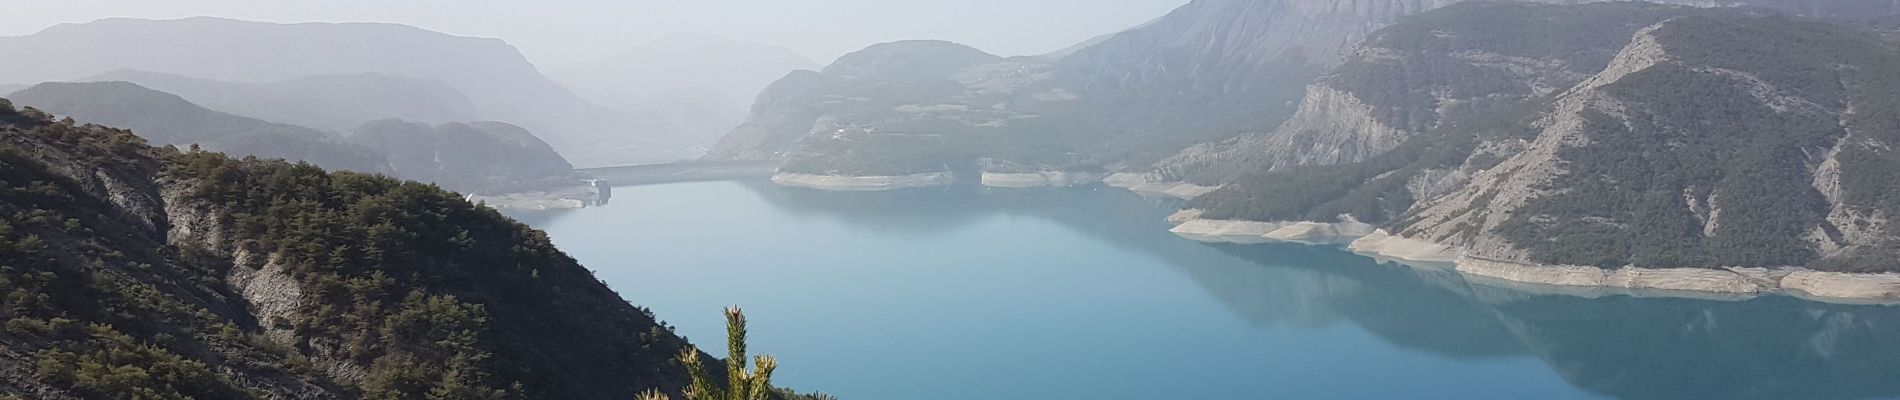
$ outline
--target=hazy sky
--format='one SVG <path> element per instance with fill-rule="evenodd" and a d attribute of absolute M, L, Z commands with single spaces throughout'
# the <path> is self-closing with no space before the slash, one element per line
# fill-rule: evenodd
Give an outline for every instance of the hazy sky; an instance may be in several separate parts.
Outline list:
<path fill-rule="evenodd" d="M 108 17 L 129 17 L 158 19 L 206 16 L 277 22 L 364 21 L 401 23 L 457 35 L 502 38 L 517 46 L 544 70 L 562 68 L 594 59 L 673 33 L 704 33 L 788 47 L 823 63 L 873 43 L 907 39 L 940 39 L 956 41 L 1002 55 L 1037 54 L 1057 50 L 1090 38 L 1139 24 L 1162 15 L 1189 0 L 564 0 L 542 1 L 505 0 L 0 0 L 0 36 L 26 35 L 58 23 L 85 22 Z"/>

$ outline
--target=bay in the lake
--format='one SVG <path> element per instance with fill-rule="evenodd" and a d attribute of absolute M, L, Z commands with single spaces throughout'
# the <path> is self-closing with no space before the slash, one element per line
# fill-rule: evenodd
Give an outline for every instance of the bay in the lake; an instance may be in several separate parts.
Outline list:
<path fill-rule="evenodd" d="M 1883 398 L 1900 395 L 1900 307 L 1825 304 L 1778 296 L 1739 301 L 1543 294 L 1471 283 L 1453 273 L 1383 263 L 1333 247 L 1297 245 L 1206 245 L 1175 237 L 1162 219 L 1178 205 L 1108 188 L 1008 190 L 952 188 L 880 193 L 832 193 L 775 187 L 762 182 L 707 182 L 617 188 L 612 204 L 578 211 L 510 214 L 550 233 L 556 245 L 585 264 L 629 300 L 650 309 L 714 355 L 724 355 L 722 306 L 741 304 L 751 321 L 751 351 L 780 357 L 776 384 L 828 392 L 847 399 L 1257 399 L 1272 398 L 1537 399 L 1595 398 L 1818 399 Z"/>

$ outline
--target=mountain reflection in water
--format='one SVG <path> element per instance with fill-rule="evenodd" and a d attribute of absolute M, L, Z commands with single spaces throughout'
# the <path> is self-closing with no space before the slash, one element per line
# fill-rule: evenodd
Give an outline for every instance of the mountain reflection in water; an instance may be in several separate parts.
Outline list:
<path fill-rule="evenodd" d="M 1211 245 L 1188 241 L 1169 234 L 1163 218 L 1180 205 L 1175 201 L 1146 198 L 1111 188 L 1009 190 L 959 187 L 864 193 L 838 193 L 776 187 L 764 182 L 721 182 L 684 185 L 622 188 L 613 206 L 563 213 L 510 213 L 539 228 L 581 225 L 588 214 L 651 204 L 646 196 L 666 196 L 683 189 L 740 186 L 745 189 L 719 192 L 727 196 L 748 194 L 802 221 L 822 221 L 881 236 L 926 237 L 964 229 L 994 216 L 1042 219 L 1119 248 L 1159 258 L 1231 312 L 1256 328 L 1324 331 L 1346 325 L 1360 329 L 1397 348 L 1453 359 L 1538 359 L 1574 387 L 1599 395 L 1637 399 L 1711 398 L 1730 399 L 1845 399 L 1900 396 L 1900 334 L 1900 307 L 1814 303 L 1780 295 L 1737 301 L 1603 295 L 1591 297 L 1539 293 L 1472 283 L 1453 272 L 1384 263 L 1334 247 L 1289 244 Z M 567 248 L 558 228 L 555 243 Z M 670 212 L 714 212 L 718 210 L 666 210 Z M 607 277 L 618 289 L 624 284 Z M 1138 289 L 1125 296 L 1143 296 Z"/>

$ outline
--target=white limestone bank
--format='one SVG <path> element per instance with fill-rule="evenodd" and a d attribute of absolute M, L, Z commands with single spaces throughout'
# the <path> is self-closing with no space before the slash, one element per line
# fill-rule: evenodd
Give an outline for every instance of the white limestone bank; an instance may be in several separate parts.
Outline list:
<path fill-rule="evenodd" d="M 1312 244 L 1333 244 L 1344 243 L 1371 233 L 1376 229 L 1371 225 L 1349 220 L 1330 223 L 1303 221 L 1264 222 L 1254 221 L 1207 219 L 1200 218 L 1201 210 L 1184 210 L 1169 217 L 1169 222 L 1177 224 L 1170 232 L 1192 240 L 1217 243 L 1243 243 L 1292 242 Z"/>
<path fill-rule="evenodd" d="M 1040 171 L 1036 172 L 1006 173 L 1002 172 L 984 172 L 981 176 L 981 184 L 988 187 L 1003 188 L 1065 187 L 1086 185 L 1101 181 L 1102 177 L 1098 174 L 1083 172 L 1055 171 Z"/>
<path fill-rule="evenodd" d="M 484 204 L 497 209 L 536 210 L 579 209 L 599 202 L 602 197 L 598 188 L 583 186 L 577 186 L 555 190 L 523 192 L 493 195 L 468 194 L 465 199 L 471 202 Z"/>
<path fill-rule="evenodd" d="M 1191 199 L 1220 188 L 1216 186 L 1204 186 L 1183 182 L 1158 181 L 1148 174 L 1132 173 L 1116 173 L 1103 178 L 1102 182 L 1109 186 L 1123 188 L 1143 195 L 1171 197 L 1181 199 Z"/>
<path fill-rule="evenodd" d="M 1353 251 L 1400 260 L 1454 264 L 1457 272 L 1480 283 L 1491 280 L 1507 283 L 1569 287 L 1641 290 L 1632 294 L 1677 297 L 1737 299 L 1772 293 L 1785 293 L 1815 300 L 1833 302 L 1900 302 L 1900 274 L 1872 274 L 1825 272 L 1796 268 L 1651 268 L 1629 267 L 1610 269 L 1590 266 L 1538 264 L 1489 259 L 1467 255 L 1462 249 L 1422 240 L 1401 237 L 1378 230 L 1355 241 L 1349 246 Z M 1542 291 L 1534 287 L 1512 285 L 1519 290 Z M 1570 294 L 1570 290 L 1556 289 L 1547 292 Z"/>
<path fill-rule="evenodd" d="M 779 173 L 772 176 L 771 181 L 776 185 L 836 191 L 877 191 L 949 185 L 955 181 L 951 174 L 939 172 L 889 176 L 852 176 L 805 174 L 801 173 Z"/>
<path fill-rule="evenodd" d="M 1363 237 L 1354 240 L 1348 247 L 1354 252 L 1372 254 L 1395 259 L 1413 261 L 1448 263 L 1456 262 L 1462 251 L 1454 247 L 1391 235 L 1383 229 L 1378 229 Z"/>

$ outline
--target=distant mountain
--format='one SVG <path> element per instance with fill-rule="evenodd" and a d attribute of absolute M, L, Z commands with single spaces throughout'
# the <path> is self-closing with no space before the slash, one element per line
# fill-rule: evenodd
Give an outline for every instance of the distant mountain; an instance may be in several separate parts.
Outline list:
<path fill-rule="evenodd" d="M 480 120 L 484 118 L 467 96 L 441 82 L 380 73 L 306 76 L 283 81 L 265 82 L 227 82 L 169 74 L 127 70 L 122 70 L 84 78 L 77 81 L 123 81 L 178 95 L 194 103 L 223 112 L 337 132 L 345 132 L 368 121 L 395 118 L 436 122 Z"/>
<path fill-rule="evenodd" d="M 682 132 L 656 111 L 616 111 L 585 101 L 543 76 L 516 49 L 501 40 L 453 36 L 402 25 L 379 23 L 313 23 L 279 24 L 200 17 L 175 20 L 108 19 L 82 24 L 58 25 L 32 35 L 0 38 L 0 53 L 15 61 L 0 65 L 0 76 L 14 83 L 74 80 L 126 69 L 164 73 L 231 82 L 277 82 L 312 76 L 378 73 L 437 80 L 467 95 L 484 119 L 512 122 L 543 134 L 558 149 L 587 165 L 666 160 L 695 155 Z"/>
<path fill-rule="evenodd" d="M 27 87 L 29 85 L 21 84 L 0 84 L 0 96 L 3 96 Z"/>
<path fill-rule="evenodd" d="M 236 157 L 251 156 L 309 162 L 330 169 L 389 174 L 396 177 L 438 184 L 447 189 L 471 193 L 494 194 L 575 186 L 571 164 L 539 138 L 519 126 L 497 122 L 444 123 L 437 126 L 395 119 L 371 121 L 353 129 L 350 136 L 223 113 L 201 107 L 178 96 L 125 82 L 89 82 L 85 83 L 45 83 L 19 92 L 12 98 L 17 105 L 34 107 L 57 115 L 72 116 L 78 121 L 126 127 L 154 144 L 186 147 L 193 144 Z"/>
<path fill-rule="evenodd" d="M 1381 31 L 1311 90 L 1299 117 L 1249 146 L 1251 158 L 1232 152 L 1246 167 L 1217 190 L 1191 202 L 1202 218 L 1262 221 L 1354 221 L 1372 223 L 1425 249 L 1467 259 L 1529 264 L 1616 267 L 1798 267 L 1847 272 L 1900 272 L 1900 234 L 1887 219 L 1900 209 L 1894 174 L 1900 161 L 1888 148 L 1900 139 L 1900 46 L 1875 34 L 1846 26 L 1758 11 L 1695 9 L 1632 3 L 1577 6 L 1476 3 L 1429 12 Z"/>
<path fill-rule="evenodd" d="M 461 191 L 488 194 L 575 184 L 571 176 L 573 167 L 548 145 L 521 127 L 499 122 L 448 123 L 432 126 L 425 123 L 392 119 L 368 122 L 355 129 L 348 140 L 352 143 L 385 151 L 396 176 L 433 183 Z"/>
<path fill-rule="evenodd" d="M 127 128 L 154 144 L 185 146 L 196 144 L 207 150 L 222 152 L 240 157 L 249 156 L 305 161 L 328 168 L 373 173 L 392 172 L 382 155 L 371 148 L 349 144 L 340 136 L 298 126 L 271 122 L 209 110 L 177 96 L 125 82 L 89 82 L 85 83 L 46 83 L 13 93 L 9 98 L 21 106 L 29 106 L 58 115 L 70 116 L 78 120 Z"/>
<path fill-rule="evenodd" d="M 1195 0 L 1152 22 L 1046 56 L 1010 58 L 972 65 L 945 46 L 907 62 L 929 64 L 930 57 L 944 57 L 936 65 L 874 65 L 850 75 L 830 67 L 820 74 L 793 74 L 764 92 L 745 123 L 709 151 L 708 158 L 785 160 L 788 172 L 836 175 L 885 175 L 946 172 L 1025 172 L 1059 170 L 1098 170 L 1207 175 L 1196 179 L 1218 180 L 1248 168 L 1210 160 L 1245 156 L 1266 164 L 1328 161 L 1326 155 L 1303 161 L 1300 146 L 1261 149 L 1235 141 L 1277 130 L 1293 116 L 1310 93 L 1306 88 L 1326 70 L 1347 60 L 1348 50 L 1376 30 L 1415 14 L 1459 1 L 1223 0 Z M 1894 14 L 1900 6 L 1884 0 L 1733 0 L 1690 4 L 1715 7 L 1755 6 L 1825 17 L 1859 17 Z M 1377 143 L 1361 152 L 1334 157 L 1349 160 L 1373 155 L 1396 143 L 1398 138 L 1368 138 Z M 897 77 L 882 75 L 882 68 L 936 71 L 926 76 Z M 864 52 L 889 52 L 880 44 Z M 1287 156 L 1261 156 L 1262 150 Z"/>
<path fill-rule="evenodd" d="M 943 169 L 945 161 L 967 161 L 980 133 L 998 131 L 1007 124 L 997 123 L 1025 111 L 969 104 L 1007 101 L 1012 87 L 987 92 L 972 88 L 978 81 L 995 80 L 1003 86 L 1016 69 L 1003 67 L 965 74 L 964 69 L 1000 63 L 1005 59 L 964 45 L 941 41 L 907 41 L 880 44 L 846 55 L 819 72 L 797 71 L 768 87 L 762 92 L 749 120 L 728 135 L 708 155 L 718 159 L 786 159 L 787 166 L 800 171 L 879 175 Z"/>
<path fill-rule="evenodd" d="M 581 67 L 550 73 L 551 77 L 583 97 L 600 104 L 619 109 L 636 110 L 655 109 L 672 116 L 674 121 L 707 146 L 742 121 L 748 106 L 765 86 L 794 70 L 817 69 L 819 65 L 799 54 L 781 47 L 738 41 L 716 36 L 676 34 L 632 48 L 610 57 Z"/>
<path fill-rule="evenodd" d="M 1337 59 L 1336 53 L 1372 30 L 1422 5 L 1394 1 L 1335 7 L 1286 1 L 1198 0 L 1149 23 L 1046 56 L 999 59 L 973 64 L 947 53 L 939 65 L 870 64 L 859 67 L 837 64 L 823 71 L 829 78 L 790 76 L 784 88 L 806 87 L 806 91 L 768 90 L 754 108 L 752 119 L 708 155 L 714 158 L 772 158 L 792 160 L 788 165 L 815 165 L 800 159 L 847 160 L 838 156 L 840 147 L 860 147 L 859 156 L 877 152 L 868 148 L 904 148 L 880 142 L 904 134 L 942 135 L 947 144 L 884 157 L 888 159 L 953 158 L 993 171 L 1143 167 L 1194 144 L 1225 139 L 1245 132 L 1269 129 L 1291 113 L 1306 84 Z M 846 81 L 848 87 L 891 87 L 889 98 L 842 92 L 833 85 L 814 85 L 820 79 Z M 936 79 L 925 80 L 885 75 L 884 69 L 936 70 Z M 874 166 L 834 168 L 872 174 L 901 173 L 914 168 Z M 761 131 L 773 132 L 771 140 L 760 140 Z"/>

